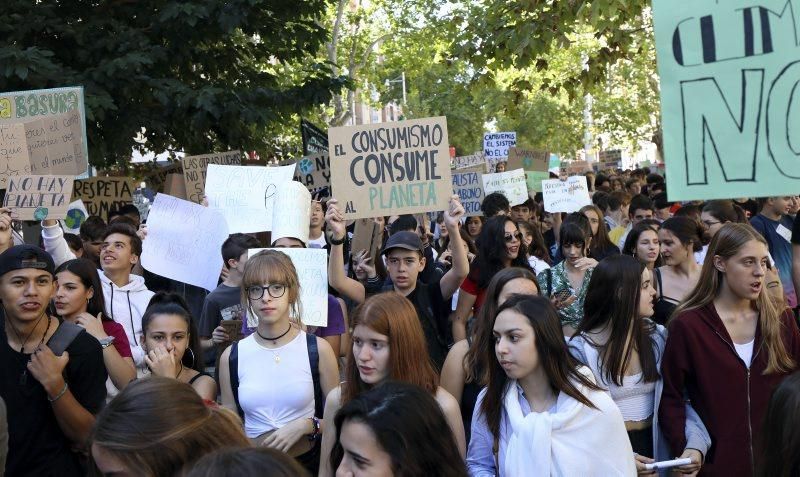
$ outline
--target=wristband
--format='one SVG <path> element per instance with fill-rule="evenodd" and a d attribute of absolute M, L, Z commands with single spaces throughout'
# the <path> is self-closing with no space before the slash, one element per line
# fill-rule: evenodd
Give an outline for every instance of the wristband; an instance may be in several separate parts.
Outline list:
<path fill-rule="evenodd" d="M 63 396 L 66 392 L 68 388 L 68 384 L 65 382 L 63 389 L 53 398 L 51 399 L 48 395 L 48 400 L 51 404 L 55 402 Z"/>
<path fill-rule="evenodd" d="M 309 420 L 311 421 L 313 429 L 312 433 L 308 435 L 308 440 L 313 442 L 317 439 L 320 434 L 320 422 L 318 418 L 316 417 L 310 417 Z"/>
<path fill-rule="evenodd" d="M 332 236 L 330 237 L 329 242 L 332 245 L 341 245 L 345 242 L 346 238 L 346 235 L 340 239 L 336 239 Z"/>

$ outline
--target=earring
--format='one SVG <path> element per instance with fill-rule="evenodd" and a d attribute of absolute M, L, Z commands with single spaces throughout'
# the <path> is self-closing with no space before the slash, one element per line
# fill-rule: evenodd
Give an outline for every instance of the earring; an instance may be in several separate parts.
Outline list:
<path fill-rule="evenodd" d="M 195 355 L 192 349 L 191 348 L 187 348 L 187 351 L 191 353 L 191 363 L 192 363 L 189 367 L 193 369 L 194 369 L 195 365 Z"/>

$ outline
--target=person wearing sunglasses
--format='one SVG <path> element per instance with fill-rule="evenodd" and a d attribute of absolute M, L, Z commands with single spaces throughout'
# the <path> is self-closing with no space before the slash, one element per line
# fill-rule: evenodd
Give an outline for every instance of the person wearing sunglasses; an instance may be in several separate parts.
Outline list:
<path fill-rule="evenodd" d="M 256 332 L 232 345 L 221 356 L 219 367 L 219 380 L 223 405 L 239 413 L 244 422 L 245 433 L 254 445 L 269 447 L 289 454 L 316 476 L 319 464 L 320 436 L 323 429 L 322 414 L 325 396 L 338 384 L 339 378 L 336 356 L 327 341 L 304 332 L 301 327 L 300 285 L 294 265 L 286 254 L 275 250 L 264 250 L 251 257 L 245 264 L 242 282 L 242 303 L 248 314 L 248 321 L 256 321 Z"/>
<path fill-rule="evenodd" d="M 452 326 L 453 337 L 456 342 L 467 338 L 467 322 L 471 316 L 476 316 L 485 300 L 486 291 L 491 280 L 497 272 L 509 267 L 521 267 L 532 271 L 527 258 L 527 249 L 521 233 L 513 220 L 509 216 L 500 215 L 490 218 L 484 225 L 477 241 L 478 251 L 477 256 L 470 266 L 470 273 L 461 285 Z"/>

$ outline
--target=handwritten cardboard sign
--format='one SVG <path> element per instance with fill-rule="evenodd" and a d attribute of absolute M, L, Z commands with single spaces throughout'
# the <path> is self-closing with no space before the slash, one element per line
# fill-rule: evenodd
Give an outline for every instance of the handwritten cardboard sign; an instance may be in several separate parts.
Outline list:
<path fill-rule="evenodd" d="M 328 290 L 327 267 L 327 251 L 323 249 L 281 248 L 272 249 L 286 254 L 291 260 L 296 269 L 300 286 L 300 294 L 301 312 L 299 317 L 303 324 L 310 326 L 327 326 L 328 316 Z M 248 258 L 250 258 L 264 249 L 248 249 Z"/>
<path fill-rule="evenodd" d="M 241 165 L 241 154 L 239 150 L 226 152 L 184 157 L 181 161 L 183 166 L 183 176 L 185 183 L 186 198 L 196 203 L 201 203 L 204 196 L 204 187 L 206 180 L 207 169 L 209 164 L 228 165 Z"/>
<path fill-rule="evenodd" d="M 454 157 L 454 168 L 457 170 L 471 168 L 478 166 L 482 167 L 485 171 L 486 158 L 485 157 L 483 151 L 479 151 L 474 154 L 465 156 Z"/>
<path fill-rule="evenodd" d="M 83 143 L 82 128 L 83 122 L 80 111 L 77 109 L 60 114 L 46 117 L 24 123 L 26 134 L 31 173 L 39 175 L 69 175 L 76 176 L 86 172 L 88 165 L 88 160 L 84 153 L 85 147 Z"/>
<path fill-rule="evenodd" d="M 485 133 L 483 142 L 484 148 L 484 153 L 487 160 L 493 164 L 499 161 L 504 161 L 508 158 L 509 152 L 509 147 L 516 147 L 516 132 L 501 132 L 497 133 Z"/>
<path fill-rule="evenodd" d="M 81 226 L 89 215 L 84 204 L 81 200 L 75 200 L 68 205 L 66 215 L 64 219 L 59 222 L 61 222 L 61 226 L 65 233 L 79 234 Z"/>
<path fill-rule="evenodd" d="M 326 187 L 330 186 L 330 161 L 329 154 L 326 152 L 310 156 L 306 156 L 296 161 L 296 167 L 294 180 L 300 182 L 310 190 Z"/>
<path fill-rule="evenodd" d="M 76 110 L 79 114 L 77 125 L 81 129 L 77 132 L 70 127 L 70 132 L 75 132 L 78 137 L 73 142 L 81 145 L 82 153 L 72 152 L 76 160 L 72 162 L 61 162 L 53 165 L 60 166 L 49 172 L 38 170 L 33 174 L 70 174 L 82 164 L 84 169 L 76 174 L 82 174 L 86 172 L 88 164 L 88 152 L 85 120 L 86 116 L 83 87 L 66 87 L 60 88 L 0 93 L 0 125 L 7 125 L 15 123 L 26 123 L 39 120 L 45 120 Z M 82 157 L 82 163 L 77 160 Z M 40 163 L 37 167 L 42 168 Z"/>
<path fill-rule="evenodd" d="M 73 200 L 82 200 L 89 214 L 102 217 L 107 222 L 109 212 L 120 208 L 124 205 L 132 203 L 133 194 L 137 186 L 136 180 L 126 177 L 93 177 L 75 181 L 73 191 Z"/>
<path fill-rule="evenodd" d="M 148 214 L 148 236 L 143 242 L 141 261 L 144 268 L 153 273 L 175 280 L 204 288 L 210 291 L 216 289 L 223 262 L 221 248 L 228 235 L 227 227 L 219 211 L 165 194 L 157 194 Z"/>
<path fill-rule="evenodd" d="M 481 204 L 483 201 L 484 195 L 482 174 L 479 172 L 459 172 L 457 171 L 452 173 L 452 181 L 454 193 L 458 195 L 461 203 L 465 207 L 465 216 L 478 216 L 483 215 L 481 209 Z"/>
<path fill-rule="evenodd" d="M 378 254 L 382 241 L 382 228 L 370 218 L 364 218 L 355 220 L 353 235 L 351 245 L 351 253 L 356 254 L 362 250 L 366 250 L 368 256 L 374 260 L 379 259 Z"/>
<path fill-rule="evenodd" d="M 592 168 L 587 161 L 573 161 L 568 163 L 565 171 L 569 174 L 581 174 L 592 170 Z"/>
<path fill-rule="evenodd" d="M 520 168 L 526 171 L 547 171 L 549 163 L 550 154 L 546 151 L 537 151 L 527 150 L 515 147 L 509 148 L 507 170 Z"/>
<path fill-rule="evenodd" d="M 332 192 L 342 205 L 345 218 L 350 219 L 399 214 L 409 214 L 447 209 L 452 188 L 449 161 L 449 149 L 446 118 L 436 117 L 423 119 L 376 124 L 331 128 L 329 132 L 329 142 L 333 149 L 331 160 L 331 180 Z"/>
<path fill-rule="evenodd" d="M 729 0 L 722 2 L 699 2 L 688 0 L 655 0 L 653 4 L 656 45 L 660 78 L 664 144 L 667 169 L 667 190 L 670 201 L 721 199 L 735 196 L 751 197 L 792 195 L 800 191 L 800 98 L 797 87 L 800 78 L 799 5 L 796 0 Z"/>
<path fill-rule="evenodd" d="M 525 173 L 522 169 L 515 169 L 499 173 L 487 174 L 482 175 L 484 194 L 488 195 L 494 192 L 500 192 L 504 194 L 509 201 L 510 205 L 513 206 L 521 204 L 528 200 L 527 184 Z"/>
<path fill-rule="evenodd" d="M 569 213 L 578 211 L 581 207 L 591 204 L 586 178 L 585 176 L 573 176 L 564 181 L 557 179 L 546 180 L 542 182 L 545 211 L 552 213 L 559 212 L 565 212 Z"/>
<path fill-rule="evenodd" d="M 527 187 L 530 192 L 542 192 L 542 181 L 548 180 L 550 179 L 550 175 L 548 171 L 526 171 L 526 177 Z"/>
<path fill-rule="evenodd" d="M 70 176 L 13 176 L 9 178 L 3 206 L 12 208 L 21 220 L 34 220 L 39 221 L 47 219 L 62 219 L 66 217 L 72 191 L 74 178 Z"/>
<path fill-rule="evenodd" d="M 0 189 L 5 189 L 9 177 L 22 175 L 30 173 L 30 166 L 28 158 L 27 146 L 27 142 L 24 125 L 19 123 L 13 123 L 11 124 L 0 124 Z"/>
<path fill-rule="evenodd" d="M 208 164 L 205 189 L 210 208 L 219 210 L 227 223 L 229 233 L 250 233 L 272 230 L 273 204 L 278 185 L 293 180 L 294 166 L 263 167 L 259 166 L 231 166 Z"/>

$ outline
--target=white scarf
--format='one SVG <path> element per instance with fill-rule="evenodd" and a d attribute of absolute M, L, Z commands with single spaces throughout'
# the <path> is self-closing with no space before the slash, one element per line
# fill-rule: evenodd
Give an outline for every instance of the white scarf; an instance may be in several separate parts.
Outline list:
<path fill-rule="evenodd" d="M 578 476 L 585 477 L 636 476 L 636 470 L 633 452 L 620 411 L 608 395 L 602 392 L 589 390 L 578 384 L 578 388 L 598 409 L 590 408 L 564 393 L 559 394 L 555 413 L 545 412 L 532 412 L 524 416 L 520 406 L 516 380 L 508 383 L 504 399 L 504 406 L 509 419 L 509 438 L 506 448 L 502 475 L 509 477 L 523 476 L 539 477 L 563 476 L 567 477 Z"/>

